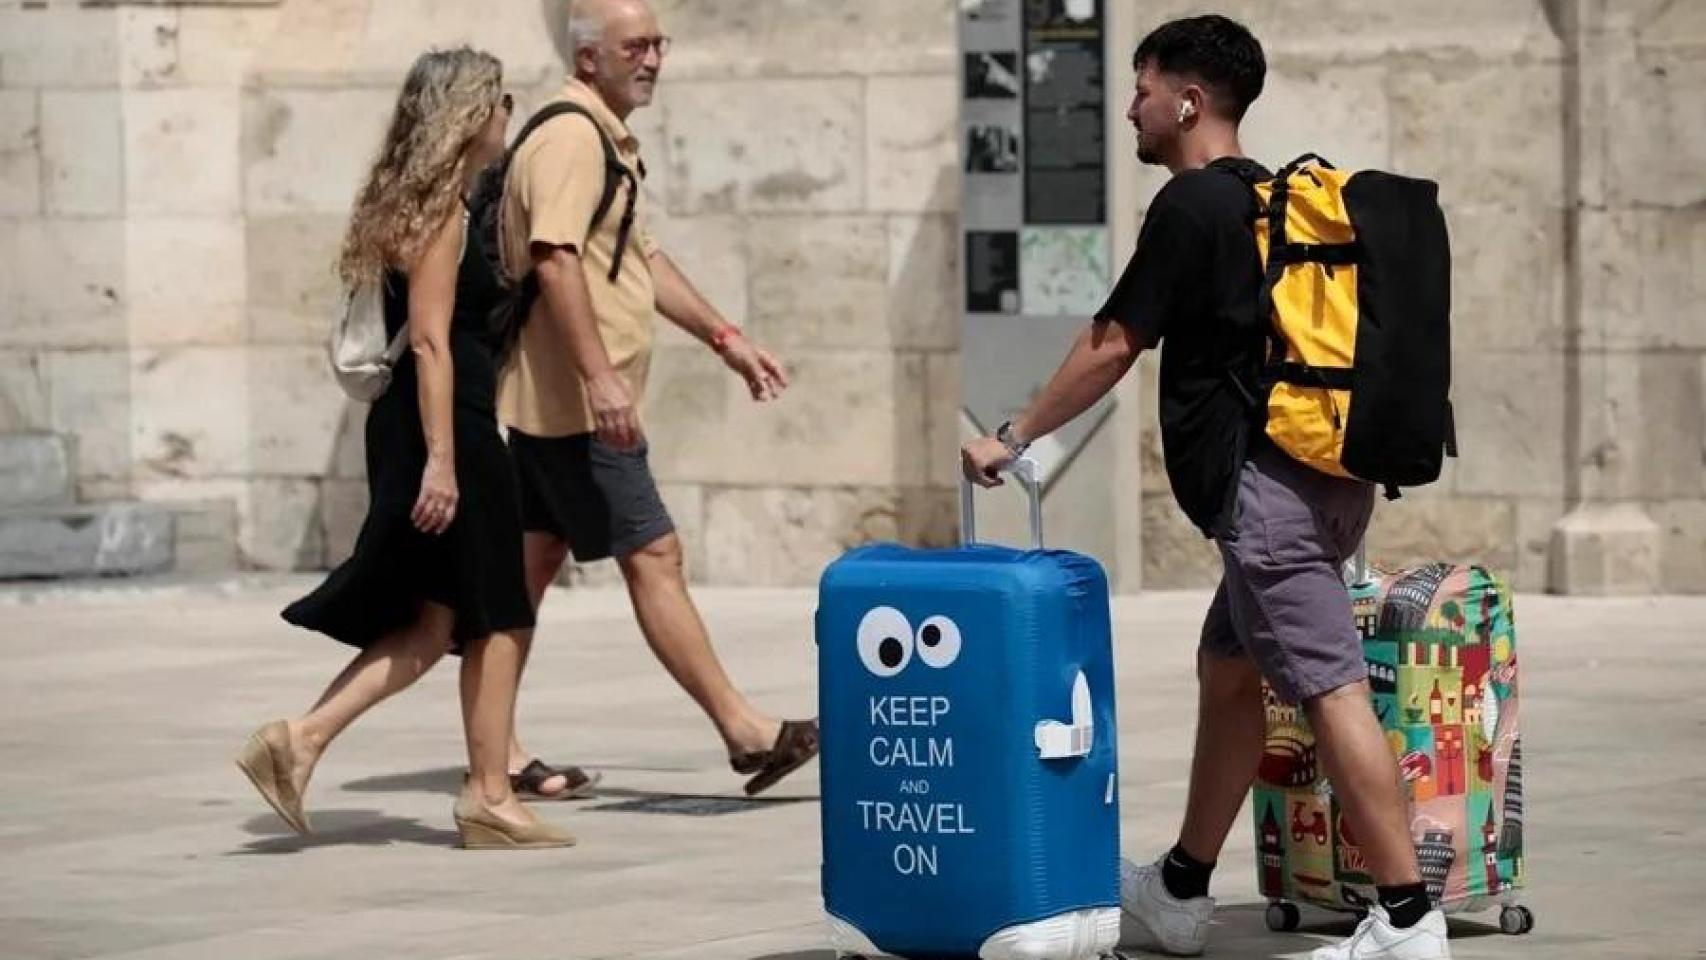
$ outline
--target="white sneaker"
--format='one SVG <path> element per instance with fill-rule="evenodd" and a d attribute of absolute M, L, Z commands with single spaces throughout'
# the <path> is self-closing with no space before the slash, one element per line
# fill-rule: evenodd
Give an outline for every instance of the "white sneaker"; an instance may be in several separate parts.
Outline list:
<path fill-rule="evenodd" d="M 1180 956 L 1195 956 L 1202 953 L 1207 943 L 1209 926 L 1215 905 L 1215 899 L 1205 896 L 1182 900 L 1171 896 L 1163 881 L 1160 862 L 1139 865 L 1121 858 L 1121 908 L 1150 933 L 1165 954 Z"/>
<path fill-rule="evenodd" d="M 1385 910 L 1376 903 L 1352 936 L 1341 943 L 1317 949 L 1311 954 L 1311 960 L 1447 960 L 1451 958 L 1445 916 L 1439 909 L 1432 910 L 1410 929 L 1400 929 L 1393 926 Z"/>

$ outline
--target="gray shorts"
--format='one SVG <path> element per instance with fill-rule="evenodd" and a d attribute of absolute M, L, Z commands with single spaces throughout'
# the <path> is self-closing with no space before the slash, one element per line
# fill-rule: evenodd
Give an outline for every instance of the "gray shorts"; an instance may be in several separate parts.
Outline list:
<path fill-rule="evenodd" d="M 589 434 L 540 439 L 511 429 L 509 436 L 510 456 L 520 488 L 523 530 L 548 533 L 566 541 L 575 559 L 583 563 L 613 557 L 622 559 L 674 531 L 674 525 L 663 503 L 649 467 L 647 445 L 626 452 L 609 446 Z"/>
<path fill-rule="evenodd" d="M 1206 616 L 1200 645 L 1207 654 L 1225 657 L 1251 656 L 1279 697 L 1296 704 L 1367 678 L 1367 670 L 1341 568 L 1361 542 L 1372 513 L 1374 490 L 1371 484 L 1329 476 L 1297 462 L 1262 439 L 1256 449 L 1240 470 L 1235 519 L 1228 534 L 1217 541 L 1223 560 L 1223 578 Z"/>

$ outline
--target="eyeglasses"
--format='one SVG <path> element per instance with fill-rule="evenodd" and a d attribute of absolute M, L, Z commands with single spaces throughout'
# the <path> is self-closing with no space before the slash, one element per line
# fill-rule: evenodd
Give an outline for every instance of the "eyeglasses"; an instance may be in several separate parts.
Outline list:
<path fill-rule="evenodd" d="M 624 59 L 633 63 L 643 59 L 649 50 L 655 48 L 660 58 L 667 54 L 672 44 L 672 38 L 664 35 L 659 35 L 648 37 L 638 37 L 624 41 L 618 45 L 618 49 Z"/>

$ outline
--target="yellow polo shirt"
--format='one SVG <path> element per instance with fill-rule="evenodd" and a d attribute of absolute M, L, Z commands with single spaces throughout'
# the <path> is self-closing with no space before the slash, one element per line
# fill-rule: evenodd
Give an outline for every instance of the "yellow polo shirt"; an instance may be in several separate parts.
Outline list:
<path fill-rule="evenodd" d="M 513 279 L 522 276 L 531 266 L 530 246 L 539 243 L 575 248 L 580 257 L 599 333 L 615 371 L 627 381 L 638 407 L 643 396 L 654 339 L 653 322 L 655 299 L 649 259 L 657 247 L 646 226 L 644 194 L 636 197 L 635 220 L 616 280 L 608 279 L 630 186 L 626 178 L 618 178 L 614 199 L 600 224 L 589 223 L 604 188 L 605 159 L 598 135 L 586 117 L 568 113 L 546 122 L 530 136 L 514 157 L 507 178 L 499 226 L 504 271 Z M 500 384 L 499 417 L 504 423 L 532 436 L 558 437 L 591 432 L 596 429 L 582 380 L 570 354 L 560 319 L 549 316 L 543 296 L 535 302 Z M 615 146 L 620 162 L 639 175 L 639 141 L 591 87 L 571 77 L 557 99 L 586 106 Z"/>

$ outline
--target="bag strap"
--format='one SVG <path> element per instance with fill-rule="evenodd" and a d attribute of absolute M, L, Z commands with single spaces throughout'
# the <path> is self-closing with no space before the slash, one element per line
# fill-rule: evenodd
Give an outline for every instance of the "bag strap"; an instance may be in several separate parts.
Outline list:
<path fill-rule="evenodd" d="M 555 101 L 537 111 L 518 134 L 506 156 L 506 166 L 530 135 L 546 122 L 567 114 L 579 115 L 591 122 L 601 144 L 605 174 L 602 182 L 600 198 L 590 220 L 590 227 L 594 228 L 604 220 L 614 203 L 616 192 L 624 180 L 629 187 L 625 208 L 619 225 L 615 250 L 607 276 L 612 283 L 617 279 L 632 229 L 639 186 L 634 172 L 621 162 L 616 146 L 594 114 L 583 105 L 568 101 Z M 640 166 L 640 177 L 646 175 L 643 162 Z"/>

